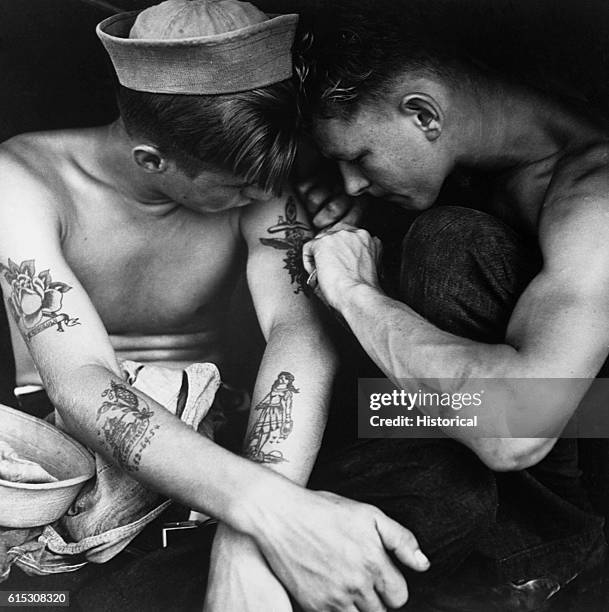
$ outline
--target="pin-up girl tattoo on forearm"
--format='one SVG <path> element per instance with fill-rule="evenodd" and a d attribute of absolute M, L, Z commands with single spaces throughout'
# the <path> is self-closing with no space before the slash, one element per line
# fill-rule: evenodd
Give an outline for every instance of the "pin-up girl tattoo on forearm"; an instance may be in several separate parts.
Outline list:
<path fill-rule="evenodd" d="M 257 405 L 255 409 L 258 413 L 246 440 L 245 447 L 245 455 L 259 463 L 279 463 L 287 460 L 279 449 L 272 449 L 271 445 L 278 444 L 289 436 L 293 428 L 292 410 L 293 396 L 300 391 L 293 386 L 294 376 L 289 372 L 281 372 L 273 384 L 270 391 Z"/>
<path fill-rule="evenodd" d="M 294 199 L 291 195 L 286 202 L 285 211 L 285 218 L 280 215 L 276 224 L 267 229 L 268 234 L 279 234 L 283 233 L 283 237 L 259 238 L 263 245 L 286 251 L 286 255 L 284 259 L 284 267 L 290 274 L 291 283 L 296 285 L 295 293 L 303 292 L 306 296 L 310 292 L 307 282 L 307 274 L 302 263 L 302 251 L 304 243 L 311 239 L 312 233 L 309 227 L 297 219 L 297 208 Z"/>
<path fill-rule="evenodd" d="M 80 324 L 78 318 L 73 318 L 63 312 L 63 297 L 72 287 L 62 282 L 53 281 L 49 269 L 36 274 L 34 260 L 24 260 L 19 266 L 9 258 L 8 265 L 0 264 L 0 271 L 11 288 L 8 297 L 9 309 L 27 341 L 42 331 L 56 326 L 56 332 L 64 332 L 66 327 L 71 327 Z"/>

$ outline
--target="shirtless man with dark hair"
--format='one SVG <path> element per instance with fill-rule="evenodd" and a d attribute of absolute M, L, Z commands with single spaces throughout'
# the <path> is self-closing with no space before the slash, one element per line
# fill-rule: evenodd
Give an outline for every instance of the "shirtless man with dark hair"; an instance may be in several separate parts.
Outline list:
<path fill-rule="evenodd" d="M 539 485 L 568 499 L 579 499 L 570 489 L 579 474 L 574 444 L 558 437 L 608 356 L 609 336 L 609 133 L 600 116 L 578 111 L 578 104 L 537 91 L 485 65 L 485 57 L 473 57 L 459 31 L 476 23 L 464 3 L 338 0 L 316 14 L 297 53 L 313 135 L 323 155 L 337 161 L 348 196 L 368 195 L 420 213 L 404 238 L 398 295 L 388 295 L 377 275 L 378 243 L 363 229 L 335 226 L 305 245 L 304 261 L 322 299 L 340 314 L 371 358 L 390 380 L 436 392 L 492 390 L 484 410 L 464 406 L 459 414 L 463 418 L 479 416 L 480 428 L 452 427 L 445 432 L 470 449 L 491 471 L 535 475 Z M 481 210 L 433 206 L 448 178 L 473 171 L 487 177 L 492 195 Z M 541 565 L 540 576 L 552 576 L 558 587 L 582 569 L 590 550 L 582 539 L 567 562 Z M 302 191 L 313 213 L 324 203 L 324 192 L 310 182 Z M 436 407 L 420 407 L 431 416 L 447 416 Z M 326 221 L 339 209 L 334 200 L 334 210 L 320 210 Z M 598 523 L 589 537 L 603 539 Z M 531 507 L 523 511 L 533 522 L 536 511 Z M 513 574 L 513 579 L 529 579 L 534 576 Z M 504 551 L 504 562 L 514 550 Z"/>

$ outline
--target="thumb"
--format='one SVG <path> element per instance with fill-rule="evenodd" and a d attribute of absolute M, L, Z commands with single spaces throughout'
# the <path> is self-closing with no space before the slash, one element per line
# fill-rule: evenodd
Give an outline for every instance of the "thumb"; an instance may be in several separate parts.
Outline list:
<path fill-rule="evenodd" d="M 429 568 L 430 562 L 420 549 L 419 545 L 414 535 L 408 530 L 392 519 L 381 513 L 376 520 L 376 527 L 386 550 L 394 554 L 397 559 L 405 565 L 417 571 L 425 571 Z"/>
<path fill-rule="evenodd" d="M 376 266 L 380 269 L 382 263 L 383 253 L 383 243 L 377 236 L 373 237 L 374 249 L 374 253 Z"/>
<path fill-rule="evenodd" d="M 306 271 L 310 276 L 315 269 L 315 260 L 314 253 L 313 240 L 312 240 L 304 244 L 302 254 L 302 259 L 304 267 Z"/>

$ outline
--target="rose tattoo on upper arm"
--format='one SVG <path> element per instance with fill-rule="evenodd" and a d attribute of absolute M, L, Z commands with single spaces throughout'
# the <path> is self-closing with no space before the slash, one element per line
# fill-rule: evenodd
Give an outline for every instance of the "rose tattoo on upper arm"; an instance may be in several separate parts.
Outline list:
<path fill-rule="evenodd" d="M 63 332 L 65 327 L 71 327 L 80 324 L 79 320 L 61 312 L 63 305 L 63 297 L 72 287 L 63 282 L 53 281 L 49 270 L 42 271 L 36 275 L 35 260 L 24 260 L 19 266 L 9 258 L 7 266 L 0 262 L 0 271 L 11 288 L 8 301 L 9 307 L 26 340 L 30 340 L 35 335 L 55 325 L 58 332 Z"/>

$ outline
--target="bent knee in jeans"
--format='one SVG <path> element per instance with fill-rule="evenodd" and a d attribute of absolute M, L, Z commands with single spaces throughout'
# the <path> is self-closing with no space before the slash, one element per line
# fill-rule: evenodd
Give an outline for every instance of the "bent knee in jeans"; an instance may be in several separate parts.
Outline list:
<path fill-rule="evenodd" d="M 399 291 L 399 298 L 435 325 L 448 332 L 482 342 L 502 342 L 510 316 L 519 297 L 541 267 L 541 256 L 537 247 L 529 243 L 501 220 L 481 211 L 460 207 L 437 207 L 424 212 L 415 220 L 403 241 Z"/>

